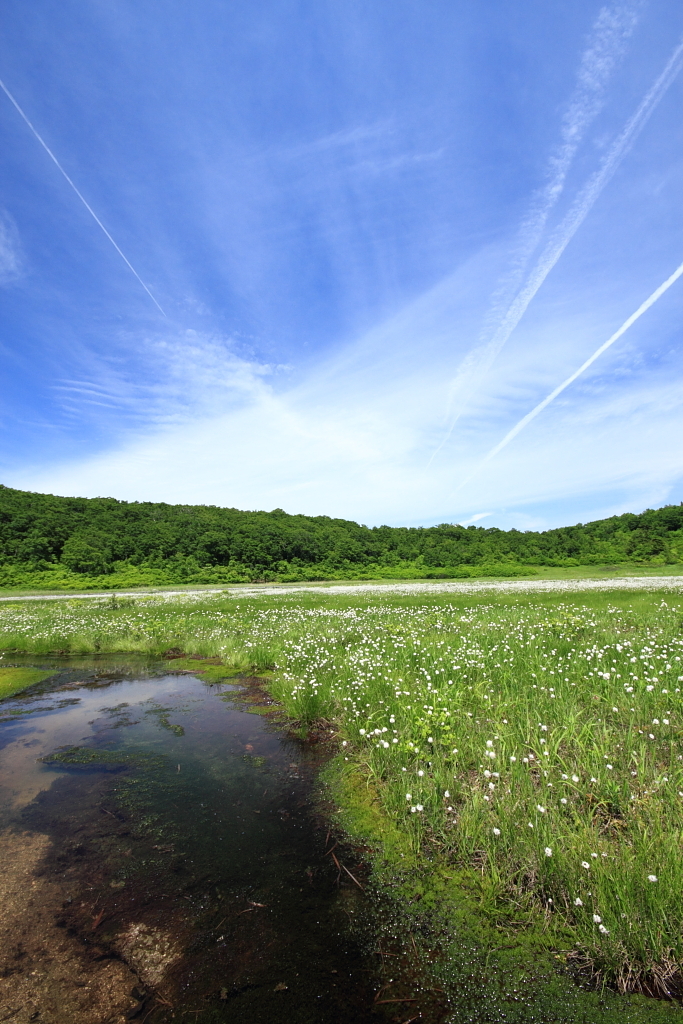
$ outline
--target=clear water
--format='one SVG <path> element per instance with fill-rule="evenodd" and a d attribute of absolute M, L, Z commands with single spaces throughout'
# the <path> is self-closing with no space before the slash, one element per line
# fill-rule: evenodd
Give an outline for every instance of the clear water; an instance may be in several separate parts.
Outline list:
<path fill-rule="evenodd" d="M 209 685 L 196 676 L 170 674 L 161 667 L 94 659 L 71 659 L 53 680 L 3 703 L 0 725 L 0 811 L 4 825 L 49 835 L 52 846 L 47 866 L 65 890 L 64 922 L 72 933 L 127 961 L 140 979 L 141 1015 L 152 1021 L 184 1019 L 183 1013 L 202 1011 L 199 1020 L 333 1022 L 378 1020 L 372 971 L 352 932 L 362 893 L 348 877 L 341 879 L 325 848 L 332 844 L 312 805 L 311 789 L 318 755 L 287 736 L 262 714 L 248 713 L 239 683 Z M 65 749 L 78 748 L 67 764 L 40 760 Z"/>

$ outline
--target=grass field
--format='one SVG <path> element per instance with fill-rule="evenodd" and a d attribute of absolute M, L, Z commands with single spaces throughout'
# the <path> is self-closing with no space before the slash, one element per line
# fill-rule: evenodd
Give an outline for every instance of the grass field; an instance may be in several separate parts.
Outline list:
<path fill-rule="evenodd" d="M 333 767 L 340 777 L 359 779 L 393 832 L 401 834 L 396 857 L 423 864 L 452 866 L 453 886 L 477 878 L 482 911 L 509 922 L 535 920 L 564 936 L 564 956 L 624 991 L 641 989 L 658 995 L 681 990 L 683 961 L 683 612 L 681 592 L 585 592 L 549 592 L 410 595 L 387 591 L 358 594 L 288 593 L 263 598 L 234 595 L 16 603 L 0 608 L 0 649 L 7 651 L 83 653 L 95 651 L 139 651 L 157 655 L 172 647 L 193 654 L 220 656 L 229 668 L 275 671 L 268 686 L 301 729 L 324 719 L 336 731 L 340 750 Z"/>

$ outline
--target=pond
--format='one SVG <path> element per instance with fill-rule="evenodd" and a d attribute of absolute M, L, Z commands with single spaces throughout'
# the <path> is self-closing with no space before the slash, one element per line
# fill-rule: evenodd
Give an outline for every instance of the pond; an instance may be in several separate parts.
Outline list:
<path fill-rule="evenodd" d="M 381 1008 L 373 1003 L 377 990 L 371 956 L 357 936 L 364 894 L 339 857 L 325 854 L 335 843 L 316 812 L 312 789 L 321 746 L 299 744 L 268 716 L 267 699 L 255 681 L 204 682 L 200 675 L 172 673 L 173 665 L 152 665 L 120 658 L 30 661 L 57 674 L 0 705 L 0 854 L 4 866 L 1 920 L 5 983 L 0 1010 L 2 1020 L 26 1021 L 210 1020 L 238 1022 L 359 1022 L 385 1019 Z"/>

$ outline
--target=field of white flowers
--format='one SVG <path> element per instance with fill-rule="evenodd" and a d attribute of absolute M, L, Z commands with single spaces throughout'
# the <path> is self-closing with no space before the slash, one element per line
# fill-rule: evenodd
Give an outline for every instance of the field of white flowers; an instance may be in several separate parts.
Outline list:
<path fill-rule="evenodd" d="M 263 599 L 198 595 L 129 603 L 113 600 L 8 605 L 0 610 L 0 650 L 37 652 L 144 651 L 154 654 L 171 648 L 220 657 L 233 667 L 276 669 L 269 685 L 292 719 L 304 725 L 325 719 L 338 729 L 340 770 L 359 772 L 372 787 L 383 810 L 408 835 L 414 849 L 486 878 L 502 904 L 537 909 L 540 918 L 559 920 L 574 936 L 570 956 L 624 991 L 637 988 L 661 994 L 683 989 L 683 626 L 681 593 L 667 592 L 506 595 L 371 595 L 280 595 Z"/>

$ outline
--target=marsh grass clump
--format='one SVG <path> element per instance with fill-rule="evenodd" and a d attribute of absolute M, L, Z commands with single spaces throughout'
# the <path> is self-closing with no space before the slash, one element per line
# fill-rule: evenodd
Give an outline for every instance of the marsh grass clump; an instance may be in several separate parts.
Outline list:
<path fill-rule="evenodd" d="M 680 596 L 649 593 L 571 593 L 490 596 L 286 595 L 268 599 L 209 597 L 146 599 L 126 608 L 73 601 L 62 607 L 14 605 L 3 610 L 0 643 L 5 649 L 48 650 L 88 642 L 92 649 L 162 651 L 175 648 L 259 670 L 274 668 L 269 689 L 301 731 L 321 720 L 335 723 L 339 744 L 338 767 L 372 793 L 372 813 L 390 823 L 395 848 L 411 851 L 424 872 L 437 861 L 455 881 L 480 894 L 481 911 L 509 921 L 532 919 L 564 936 L 565 959 L 622 990 L 665 995 L 683 992 L 683 637 Z"/>

